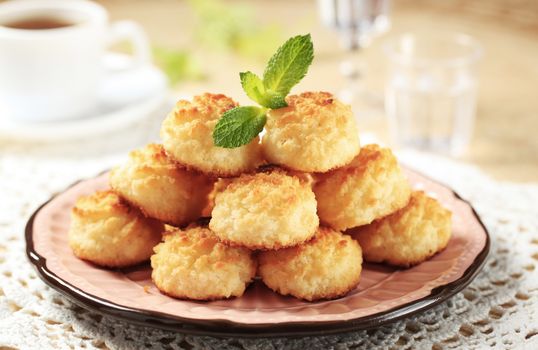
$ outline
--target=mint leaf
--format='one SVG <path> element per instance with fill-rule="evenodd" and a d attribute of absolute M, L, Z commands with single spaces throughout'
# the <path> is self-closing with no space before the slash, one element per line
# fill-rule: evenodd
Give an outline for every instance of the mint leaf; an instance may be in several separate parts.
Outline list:
<path fill-rule="evenodd" d="M 279 109 L 277 108 L 287 107 L 287 102 L 286 104 L 285 97 L 286 95 L 283 96 L 277 93 L 275 93 L 271 91 L 266 91 L 266 92 L 264 96 L 264 102 L 263 104 L 259 103 L 265 107 L 273 109 Z"/>
<path fill-rule="evenodd" d="M 219 120 L 215 127 L 213 134 L 213 141 L 216 146 L 227 148 L 233 148 L 242 146 L 247 144 L 253 139 L 262 131 L 266 121 L 266 109 L 253 106 L 242 106 L 231 109 L 225 112 Z"/>
<path fill-rule="evenodd" d="M 264 99 L 265 89 L 262 80 L 255 74 L 249 71 L 245 72 L 241 72 L 240 75 L 241 84 L 245 92 L 250 99 L 260 104 L 260 105 L 264 105 Z"/>
<path fill-rule="evenodd" d="M 287 106 L 284 97 L 279 94 L 270 91 L 266 91 L 263 83 L 261 79 L 255 74 L 249 71 L 240 73 L 241 82 L 243 89 L 249 98 L 262 106 L 275 109 Z"/>
<path fill-rule="evenodd" d="M 313 45 L 310 34 L 292 37 L 284 43 L 270 59 L 264 72 L 263 79 L 264 86 L 267 94 L 280 96 L 282 101 L 287 95 L 293 86 L 297 84 L 306 74 L 313 59 Z M 276 108 L 271 106 L 270 108 Z"/>

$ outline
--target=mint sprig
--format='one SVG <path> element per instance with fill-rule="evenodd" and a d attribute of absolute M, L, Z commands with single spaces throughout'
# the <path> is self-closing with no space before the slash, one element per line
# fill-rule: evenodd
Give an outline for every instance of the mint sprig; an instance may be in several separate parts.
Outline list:
<path fill-rule="evenodd" d="M 248 97 L 262 106 L 269 108 L 275 109 L 279 108 L 286 107 L 285 96 L 288 94 L 282 95 L 266 89 L 263 81 L 255 74 L 249 71 L 240 73 L 240 77 L 242 86 Z"/>
<path fill-rule="evenodd" d="M 262 80 L 254 73 L 249 71 L 245 72 L 240 72 L 240 79 L 243 90 L 244 90 L 249 98 L 254 101 L 263 106 L 266 101 L 265 93 L 266 94 L 265 88 Z"/>
<path fill-rule="evenodd" d="M 224 113 L 217 124 L 213 133 L 213 140 L 215 145 L 230 148 L 240 147 L 241 146 L 247 144 L 261 132 L 266 122 L 266 109 L 264 108 L 253 106 L 240 106 L 227 111 Z"/>
<path fill-rule="evenodd" d="M 313 44 L 309 35 L 297 36 L 289 40 L 282 46 L 276 52 L 269 61 L 263 75 L 263 80 L 264 86 L 269 94 L 275 94 L 284 97 L 289 93 L 292 87 L 299 83 L 306 74 L 313 60 Z M 272 108 L 270 105 L 265 107 Z"/>
<path fill-rule="evenodd" d="M 248 97 L 263 107 L 249 106 L 236 107 L 224 113 L 219 120 L 213 132 L 213 141 L 216 146 L 227 148 L 234 148 L 247 144 L 262 131 L 266 121 L 267 108 L 276 109 L 288 106 L 285 99 L 291 90 L 306 74 L 313 59 L 313 45 L 310 34 L 293 37 L 286 41 L 269 60 L 262 79 L 250 71 L 240 73 L 241 84 Z"/>

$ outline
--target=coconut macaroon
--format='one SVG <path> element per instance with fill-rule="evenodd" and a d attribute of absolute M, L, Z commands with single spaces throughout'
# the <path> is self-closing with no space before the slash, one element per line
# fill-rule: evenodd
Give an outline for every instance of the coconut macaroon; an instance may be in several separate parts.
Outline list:
<path fill-rule="evenodd" d="M 78 199 L 71 213 L 72 221 L 68 233 L 69 244 L 75 255 L 82 259 L 90 261 L 98 265 L 108 267 L 124 267 L 138 264 L 149 259 L 153 252 L 153 247 L 159 243 L 164 229 L 163 224 L 155 220 L 144 217 L 136 208 L 132 208 L 116 194 L 111 191 L 100 191 L 88 196 L 83 196 Z"/>
<path fill-rule="evenodd" d="M 411 194 L 411 190 L 408 180 L 401 170 L 396 159 L 390 150 L 376 145 L 367 145 L 361 149 L 360 153 L 348 166 L 319 176 L 314 188 L 318 205 L 318 214 L 322 222 L 338 230 L 342 230 L 371 223 L 374 220 L 390 214 L 404 207 L 408 202 Z"/>
<path fill-rule="evenodd" d="M 152 277 L 155 284 L 160 291 L 172 297 L 200 300 L 210 300 L 228 298 L 234 296 L 241 296 L 244 292 L 246 287 L 254 278 L 256 271 L 256 262 L 249 250 L 241 247 L 229 247 L 219 241 L 215 234 L 205 227 L 195 226 L 186 229 L 169 232 L 165 235 L 164 241 L 155 247 L 155 254 L 151 257 Z"/>
<path fill-rule="evenodd" d="M 199 218 L 206 203 L 208 195 L 212 188 L 213 181 L 201 174 L 182 168 L 169 159 L 161 145 L 149 144 L 143 148 L 130 152 L 128 161 L 123 165 L 112 170 L 110 176 L 110 186 L 129 202 L 140 208 L 145 215 L 175 226 L 182 226 Z"/>
<path fill-rule="evenodd" d="M 290 169 L 307 172 L 324 172 L 348 164 L 360 151 L 359 137 L 355 119 L 350 107 L 337 100 L 332 94 L 325 92 L 306 92 L 299 95 L 291 95 L 286 98 L 287 107 L 269 111 L 265 127 L 266 133 L 261 141 L 265 157 L 269 162 L 281 165 Z"/>
<path fill-rule="evenodd" d="M 316 235 L 311 241 L 299 246 L 273 251 L 264 251 L 258 255 L 259 273 L 264 283 L 271 289 L 283 295 L 289 295 L 310 301 L 336 298 L 344 295 L 357 286 L 359 282 L 362 266 L 362 256 L 361 247 L 349 236 L 325 227 L 320 227 Z"/>
<path fill-rule="evenodd" d="M 404 208 L 384 218 L 375 221 L 371 224 L 347 231 L 354 238 L 358 240 L 363 250 L 365 260 L 372 262 L 385 262 L 393 265 L 405 267 L 415 265 L 429 258 L 446 247 L 451 235 L 451 212 L 443 207 L 434 199 L 427 196 L 421 191 L 413 192 L 408 205 Z"/>
<path fill-rule="evenodd" d="M 216 194 L 212 216 L 209 226 L 221 240 L 232 245 L 239 245 L 254 249 L 277 249 L 296 245 L 307 241 L 314 235 L 319 224 L 319 220 L 316 211 L 316 200 L 309 184 L 303 179 L 289 175 L 281 169 L 272 169 L 267 172 L 262 172 L 252 175 L 245 174 L 231 181 L 224 190 Z"/>
<path fill-rule="evenodd" d="M 237 176 L 241 173 L 253 170 L 263 162 L 259 137 L 254 138 L 249 144 L 235 148 L 223 148 L 214 145 L 212 135 L 216 124 L 224 112 L 238 106 L 236 102 L 224 95 L 206 93 L 199 96 L 195 96 L 192 101 L 181 100 L 177 102 L 174 109 L 163 122 L 160 133 L 166 152 L 178 162 L 188 167 L 205 173 L 223 177 Z"/>
<path fill-rule="evenodd" d="M 219 178 L 215 183 L 213 189 L 210 193 L 207 200 L 207 204 L 204 209 L 202 213 L 203 217 L 210 217 L 215 203 L 215 199 L 216 195 L 224 190 L 231 182 L 234 178 Z M 306 183 L 310 187 L 312 187 L 316 179 L 310 173 L 306 173 L 295 171 L 288 170 L 287 173 L 292 176 L 299 178 L 301 182 Z M 284 170 L 273 165 L 265 165 L 257 169 L 260 172 L 268 172 L 272 170 L 277 169 Z"/>

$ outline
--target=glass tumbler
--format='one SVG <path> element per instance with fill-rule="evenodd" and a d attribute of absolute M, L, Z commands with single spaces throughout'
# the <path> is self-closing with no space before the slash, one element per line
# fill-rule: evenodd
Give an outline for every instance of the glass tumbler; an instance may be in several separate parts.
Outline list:
<path fill-rule="evenodd" d="M 405 34 L 390 41 L 384 46 L 388 61 L 388 77 L 385 94 L 385 105 L 391 136 L 398 146 L 415 148 L 458 156 L 465 151 L 472 137 L 476 107 L 477 85 L 477 64 L 482 52 L 480 45 L 471 36 L 455 33 L 440 33 L 436 34 Z"/>

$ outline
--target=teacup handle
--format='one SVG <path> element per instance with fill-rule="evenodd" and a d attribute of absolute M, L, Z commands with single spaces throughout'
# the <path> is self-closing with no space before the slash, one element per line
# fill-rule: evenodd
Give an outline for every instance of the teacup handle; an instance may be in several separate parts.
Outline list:
<path fill-rule="evenodd" d="M 115 22 L 110 25 L 108 46 L 125 40 L 131 43 L 133 47 L 133 62 L 132 66 L 123 68 L 131 69 L 151 62 L 150 45 L 146 34 L 142 27 L 136 22 L 129 20 L 123 20 Z"/>

